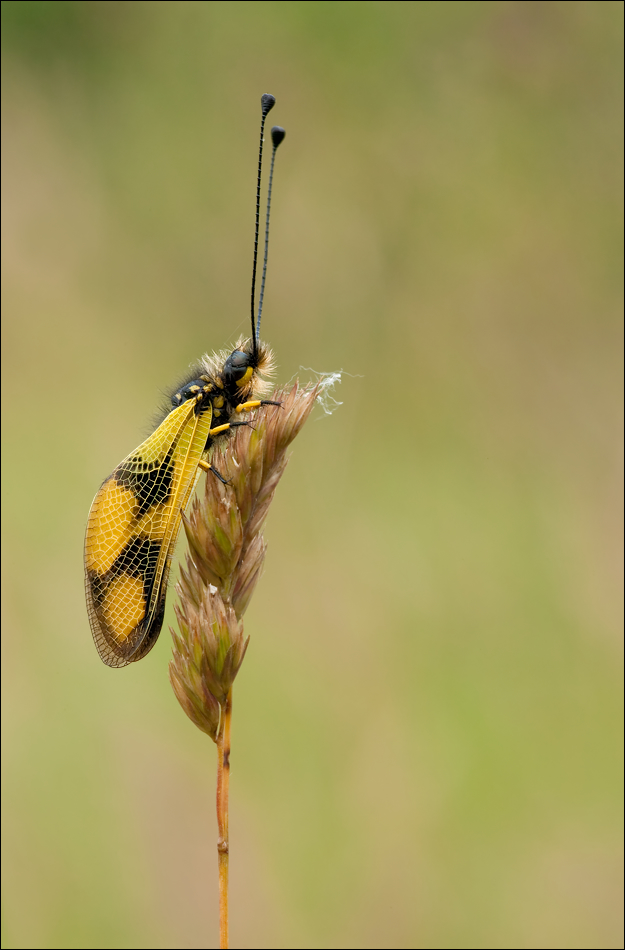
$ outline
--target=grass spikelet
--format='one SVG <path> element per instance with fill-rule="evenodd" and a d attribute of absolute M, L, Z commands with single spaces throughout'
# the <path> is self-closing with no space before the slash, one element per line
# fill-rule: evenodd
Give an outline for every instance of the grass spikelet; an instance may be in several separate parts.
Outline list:
<path fill-rule="evenodd" d="M 226 485 L 209 473 L 205 479 L 204 491 L 193 503 L 190 515 L 182 520 L 190 549 L 176 589 L 180 601 L 175 608 L 180 632 L 172 632 L 174 645 L 170 671 L 172 686 L 184 710 L 197 726 L 217 741 L 219 715 L 215 723 L 215 702 L 222 707 L 243 659 L 247 643 L 243 633 L 242 619 L 262 570 L 266 549 L 262 531 L 275 490 L 287 464 L 287 449 L 310 414 L 320 387 L 300 388 L 297 383 L 289 391 L 277 391 L 272 397 L 280 406 L 262 408 L 248 426 L 236 427 L 231 438 L 215 451 L 211 463 L 228 480 Z"/>

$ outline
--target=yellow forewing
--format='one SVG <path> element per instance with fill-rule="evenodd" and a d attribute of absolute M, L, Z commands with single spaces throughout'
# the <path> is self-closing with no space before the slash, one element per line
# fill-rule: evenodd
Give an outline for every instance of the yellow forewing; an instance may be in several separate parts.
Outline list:
<path fill-rule="evenodd" d="M 199 474 L 198 464 L 204 452 L 213 415 L 210 405 L 196 415 L 196 400 L 188 400 L 170 413 L 154 433 L 120 464 L 100 488 L 91 507 L 85 539 L 86 590 L 88 611 L 94 639 L 102 660 L 111 667 L 124 666 L 144 656 L 155 642 L 162 624 L 168 572 L 181 520 L 181 513 L 188 503 Z"/>

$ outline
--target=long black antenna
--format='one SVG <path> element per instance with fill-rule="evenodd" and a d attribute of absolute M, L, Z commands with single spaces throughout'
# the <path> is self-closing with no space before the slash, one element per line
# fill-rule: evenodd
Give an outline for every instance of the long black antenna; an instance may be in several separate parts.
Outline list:
<path fill-rule="evenodd" d="M 258 248 L 259 227 L 260 215 L 260 196 L 264 129 L 267 114 L 275 104 L 275 97 L 270 94 L 263 94 L 261 98 L 262 116 L 261 121 L 258 168 L 257 181 L 254 250 L 251 292 L 251 312 L 252 342 L 253 352 L 256 353 L 258 340 L 255 323 L 255 294 Z"/>
<path fill-rule="evenodd" d="M 260 327 L 264 295 L 267 269 L 269 238 L 269 227 L 273 177 L 276 152 L 278 147 L 284 139 L 286 133 L 284 129 L 278 126 L 274 126 L 271 130 L 272 141 L 273 145 L 268 186 L 266 218 L 263 267 L 255 332 L 256 336 L 255 348 L 257 348 L 260 341 Z"/>

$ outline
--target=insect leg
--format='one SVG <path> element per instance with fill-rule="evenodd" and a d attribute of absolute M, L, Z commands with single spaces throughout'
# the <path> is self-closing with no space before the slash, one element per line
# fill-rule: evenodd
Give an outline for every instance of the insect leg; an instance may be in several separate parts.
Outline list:
<path fill-rule="evenodd" d="M 209 435 L 211 439 L 216 435 L 235 427 L 244 426 L 248 426 L 251 424 L 245 420 L 240 422 L 236 422 L 223 424 L 219 426 L 209 430 Z"/>
<path fill-rule="evenodd" d="M 264 405 L 273 405 L 280 406 L 282 403 L 269 400 L 252 400 L 239 404 L 236 408 L 236 412 L 240 413 L 244 411 L 249 411 Z"/>
<path fill-rule="evenodd" d="M 207 473 L 211 472 L 224 484 L 228 484 L 228 480 L 223 477 L 211 464 L 203 460 L 198 460 L 198 467 Z"/>

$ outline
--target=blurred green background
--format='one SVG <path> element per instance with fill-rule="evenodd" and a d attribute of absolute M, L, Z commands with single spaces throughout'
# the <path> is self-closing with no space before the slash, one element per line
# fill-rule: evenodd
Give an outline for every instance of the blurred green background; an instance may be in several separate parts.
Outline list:
<path fill-rule="evenodd" d="M 103 667 L 92 644 L 83 601 L 82 542 L 89 502 L 104 476 L 146 435 L 161 393 L 202 352 L 231 343 L 247 326 L 259 96 L 268 90 L 278 98 L 270 120 L 288 129 L 278 162 L 264 336 L 276 349 L 281 383 L 304 367 L 346 371 L 335 415 L 309 422 L 299 438 L 269 519 L 267 567 L 245 621 L 252 643 L 235 688 L 231 822 L 233 948 L 622 948 L 620 926 L 620 732 L 621 2 L 32 2 L 2 3 L 4 56 L 4 701 L 5 705 L 4 948 L 203 948 L 217 945 L 213 745 L 183 715 L 167 683 L 168 633 L 145 661 L 120 672 Z"/>

